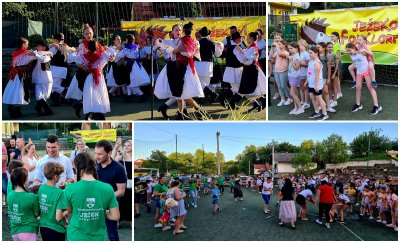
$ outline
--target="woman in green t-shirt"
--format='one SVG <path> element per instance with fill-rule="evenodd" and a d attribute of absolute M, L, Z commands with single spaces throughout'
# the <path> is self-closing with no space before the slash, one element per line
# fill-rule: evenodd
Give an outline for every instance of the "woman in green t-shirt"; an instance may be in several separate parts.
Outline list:
<path fill-rule="evenodd" d="M 40 231 L 43 241 L 65 241 L 65 234 L 66 230 L 62 220 L 68 213 L 67 211 L 62 212 L 65 208 L 64 193 L 60 188 L 56 187 L 56 183 L 60 180 L 60 175 L 64 172 L 64 168 L 60 164 L 53 162 L 48 162 L 44 167 L 44 174 L 48 183 L 40 185 L 38 192 L 38 201 L 40 208 Z"/>
<path fill-rule="evenodd" d="M 10 191 L 7 198 L 8 208 L 8 215 L 10 219 L 10 224 L 11 234 L 14 241 L 37 241 L 38 222 L 37 218 L 39 214 L 39 208 L 37 198 L 35 194 L 27 192 L 26 187 L 28 184 L 28 171 L 24 168 L 20 167 L 13 170 L 11 174 L 12 191 Z"/>
<path fill-rule="evenodd" d="M 114 191 L 111 185 L 98 181 L 97 176 L 96 166 L 95 162 L 91 156 L 85 152 L 79 154 L 74 158 L 75 167 L 77 171 L 77 183 L 68 184 L 64 192 L 67 210 L 72 216 L 67 231 L 67 241 L 103 241 L 107 240 L 107 236 L 106 219 L 115 221 L 119 221 L 120 215 L 118 204 Z"/>

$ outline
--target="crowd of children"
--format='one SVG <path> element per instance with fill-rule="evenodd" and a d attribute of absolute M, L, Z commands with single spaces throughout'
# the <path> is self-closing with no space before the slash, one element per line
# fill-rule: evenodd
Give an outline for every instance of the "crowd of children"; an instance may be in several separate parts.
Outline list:
<path fill-rule="evenodd" d="M 273 76 L 275 93 L 273 100 L 281 98 L 277 105 L 278 107 L 290 105 L 294 102 L 294 108 L 288 113 L 291 115 L 298 115 L 304 113 L 306 109 L 310 108 L 310 103 L 313 104 L 314 112 L 308 117 L 312 119 L 316 118 L 321 120 L 325 120 L 329 118 L 328 112 L 335 113 L 336 111 L 333 107 L 338 106 L 338 101 L 343 95 L 341 91 L 341 44 L 338 32 L 332 32 L 330 37 L 331 41 L 326 43 L 322 42 L 312 45 L 301 39 L 296 42 L 287 43 L 282 37 L 281 33 L 275 33 L 269 54 L 269 77 Z M 364 108 L 361 103 L 361 93 L 363 81 L 365 82 L 373 100 L 373 105 L 370 115 L 376 115 L 382 110 L 382 106 L 379 105 L 376 91 L 377 83 L 375 79 L 374 56 L 367 43 L 366 36 L 360 35 L 357 39 L 357 43 L 348 43 L 345 48 L 353 63 L 349 66 L 348 70 L 353 80 L 350 88 L 356 88 L 355 103 L 354 107 L 349 111 L 356 112 Z M 290 87 L 289 92 L 288 83 Z"/>

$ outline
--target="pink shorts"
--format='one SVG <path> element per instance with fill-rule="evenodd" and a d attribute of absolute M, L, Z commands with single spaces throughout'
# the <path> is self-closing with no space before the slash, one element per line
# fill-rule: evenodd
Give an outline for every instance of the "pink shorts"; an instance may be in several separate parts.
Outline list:
<path fill-rule="evenodd" d="M 21 233 L 12 235 L 13 240 L 16 241 L 37 241 L 37 234 L 35 233 L 28 232 L 24 233 Z"/>
<path fill-rule="evenodd" d="M 364 78 L 370 76 L 370 70 L 368 69 L 367 71 L 361 74 L 357 73 L 357 78 Z"/>

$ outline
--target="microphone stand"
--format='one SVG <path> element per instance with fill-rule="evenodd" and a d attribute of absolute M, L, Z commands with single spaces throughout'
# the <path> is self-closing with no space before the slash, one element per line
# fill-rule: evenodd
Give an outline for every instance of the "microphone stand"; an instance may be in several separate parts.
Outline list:
<path fill-rule="evenodd" d="M 154 118 L 154 72 L 153 67 L 154 69 L 154 62 L 153 45 L 153 38 L 154 37 L 150 36 L 151 46 L 150 61 L 151 59 L 151 78 L 150 76 L 151 82 L 151 120 L 155 119 Z"/>

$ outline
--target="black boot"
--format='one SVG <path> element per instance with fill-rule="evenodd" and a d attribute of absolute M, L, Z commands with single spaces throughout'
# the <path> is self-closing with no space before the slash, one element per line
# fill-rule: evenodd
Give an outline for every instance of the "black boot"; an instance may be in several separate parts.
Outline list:
<path fill-rule="evenodd" d="M 90 117 L 92 113 L 86 113 L 84 118 L 85 120 L 89 120 Z"/>
<path fill-rule="evenodd" d="M 42 116 L 43 114 L 42 109 L 43 105 L 42 101 L 44 100 L 42 99 L 37 101 L 34 109 L 37 111 L 39 116 Z"/>
<path fill-rule="evenodd" d="M 47 102 L 47 101 L 42 99 L 42 107 L 44 108 L 44 112 L 43 115 L 46 116 L 53 115 L 53 111 Z"/>
<path fill-rule="evenodd" d="M 263 109 L 262 108 L 257 101 L 254 101 L 253 103 L 253 107 L 247 111 L 249 113 L 253 111 L 253 110 L 257 110 L 257 112 L 259 112 Z"/>
<path fill-rule="evenodd" d="M 169 118 L 167 114 L 167 110 L 169 107 L 168 105 L 164 104 L 160 106 L 157 111 L 160 112 L 162 113 L 160 114 L 162 114 L 164 118 L 168 119 Z"/>
<path fill-rule="evenodd" d="M 261 105 L 261 109 L 265 109 L 266 107 L 266 98 L 267 97 L 263 96 L 260 98 Z"/>
<path fill-rule="evenodd" d="M 206 86 L 203 91 L 204 91 L 205 96 L 208 97 L 206 96 L 210 97 L 209 100 L 210 105 L 212 103 L 218 98 L 218 94 L 214 92 L 207 86 Z"/>
<path fill-rule="evenodd" d="M 83 107 L 83 102 L 82 104 L 79 100 L 73 107 L 75 110 L 75 114 L 79 119 L 80 117 L 80 112 L 82 111 Z"/>
<path fill-rule="evenodd" d="M 60 96 L 60 94 L 56 92 L 53 92 L 50 97 L 50 98 L 52 101 L 54 107 L 57 107 L 61 105 Z"/>
<path fill-rule="evenodd" d="M 97 120 L 102 120 L 102 121 L 106 120 L 105 115 L 102 113 L 96 113 L 97 115 Z"/>
<path fill-rule="evenodd" d="M 232 108 L 232 110 L 237 108 L 236 104 L 241 100 L 242 96 L 241 96 L 237 93 L 235 93 L 231 99 L 229 103 L 230 107 L 231 110 Z"/>
<path fill-rule="evenodd" d="M 225 108 L 226 108 L 226 99 L 231 98 L 233 96 L 233 92 L 229 89 L 226 89 L 222 94 L 218 96 L 219 103 Z"/>
<path fill-rule="evenodd" d="M 176 115 L 175 120 L 184 120 L 184 118 L 183 113 L 178 110 Z"/>

